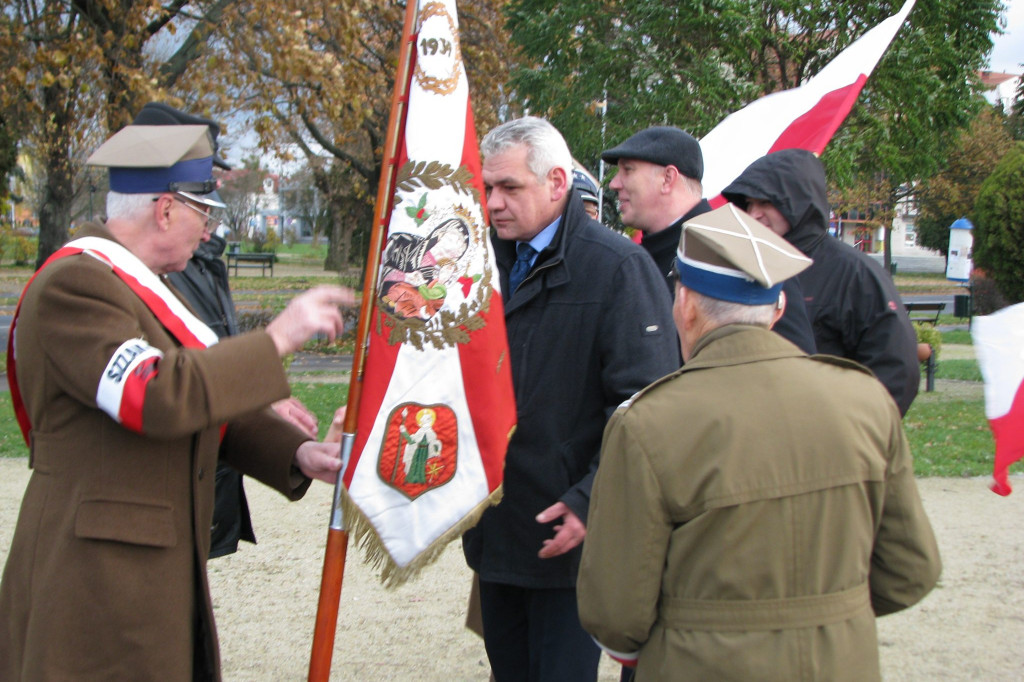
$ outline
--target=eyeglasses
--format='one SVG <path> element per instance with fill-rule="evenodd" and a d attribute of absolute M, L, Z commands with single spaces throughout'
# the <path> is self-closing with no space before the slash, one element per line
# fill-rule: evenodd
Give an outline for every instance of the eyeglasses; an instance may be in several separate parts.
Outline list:
<path fill-rule="evenodd" d="M 212 232 L 220 225 L 220 221 L 216 218 L 212 216 L 211 211 L 205 211 L 197 207 L 184 199 L 174 195 L 174 200 L 179 202 L 200 215 L 204 218 L 204 225 L 206 229 Z"/>

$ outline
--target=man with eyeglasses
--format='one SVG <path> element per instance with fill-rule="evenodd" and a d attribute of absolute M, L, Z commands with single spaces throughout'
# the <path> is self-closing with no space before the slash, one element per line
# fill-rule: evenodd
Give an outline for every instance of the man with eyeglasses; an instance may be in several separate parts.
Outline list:
<path fill-rule="evenodd" d="M 16 415 L 30 449 L 30 477 L 0 585 L 0 680 L 81 679 L 220 680 L 219 654 L 206 572 L 218 455 L 292 499 L 300 499 L 314 477 L 333 483 L 341 466 L 338 444 L 317 443 L 268 408 L 290 394 L 281 359 L 319 332 L 333 339 L 344 330 L 339 306 L 354 303 L 353 293 L 339 287 L 319 287 L 297 297 L 266 328 L 219 340 L 165 285 L 163 275 L 184 268 L 198 244 L 209 238 L 213 189 L 213 141 L 206 125 L 129 125 L 104 143 L 87 162 L 110 170 L 106 225 L 90 224 L 46 262 L 26 288 L 11 327 L 7 378 Z"/>
<path fill-rule="evenodd" d="M 201 206 L 195 209 L 205 214 L 209 237 L 200 243 L 184 269 L 167 275 L 168 280 L 202 320 L 221 338 L 238 334 L 240 330 L 231 293 L 227 267 L 222 258 L 227 243 L 218 233 L 220 222 L 214 215 L 216 208 Z M 222 459 L 217 465 L 214 509 L 211 527 L 210 558 L 222 557 L 237 551 L 239 541 L 256 542 L 242 475 Z M 204 125 L 208 127 L 214 148 L 213 165 L 223 170 L 231 170 L 230 166 L 218 153 L 219 124 L 212 119 L 185 112 L 162 102 L 148 102 L 133 119 L 133 125 Z M 273 404 L 272 409 L 315 439 L 318 434 L 317 417 L 294 396 Z M 204 196 L 211 202 L 223 203 L 216 190 Z"/>

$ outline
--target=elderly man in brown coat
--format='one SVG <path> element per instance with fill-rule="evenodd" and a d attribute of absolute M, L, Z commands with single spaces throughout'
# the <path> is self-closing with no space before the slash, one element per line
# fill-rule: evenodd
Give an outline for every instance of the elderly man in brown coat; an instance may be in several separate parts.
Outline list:
<path fill-rule="evenodd" d="M 339 446 L 317 443 L 266 408 L 290 394 L 280 357 L 296 350 L 317 331 L 333 337 L 343 331 L 339 305 L 352 303 L 352 293 L 337 287 L 321 287 L 296 298 L 267 328 L 219 341 L 166 286 L 161 276 L 184 267 L 199 242 L 208 238 L 213 149 L 207 126 L 128 126 L 103 145 L 89 163 L 111 167 L 106 226 L 89 225 L 50 259 L 27 286 L 15 317 L 8 357 L 8 376 L 15 410 L 30 448 L 30 477 L 0 587 L 0 679 L 7 681 L 86 680 L 219 680 L 219 658 L 206 573 L 218 451 L 237 469 L 266 483 L 293 500 L 302 496 L 313 477 L 333 482 L 340 467 Z"/>
<path fill-rule="evenodd" d="M 592 498 L 577 591 L 581 622 L 597 641 L 619 659 L 636 662 L 636 680 L 790 682 L 794 680 L 867 681 L 880 679 L 875 618 L 913 605 L 934 587 L 940 571 L 938 549 L 915 486 L 911 458 L 896 404 L 870 372 L 852 361 L 826 356 L 808 356 L 768 329 L 782 311 L 781 281 L 807 267 L 809 259 L 731 204 L 685 222 L 675 265 L 678 276 L 674 313 L 686 366 L 636 395 L 616 412 L 606 429 Z"/>

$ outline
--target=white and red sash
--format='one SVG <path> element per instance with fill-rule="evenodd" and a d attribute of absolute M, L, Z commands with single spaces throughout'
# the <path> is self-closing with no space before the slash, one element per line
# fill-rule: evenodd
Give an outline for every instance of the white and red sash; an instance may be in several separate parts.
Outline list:
<path fill-rule="evenodd" d="M 149 268 L 126 248 L 108 239 L 97 237 L 86 237 L 74 240 L 55 252 L 33 276 L 23 292 L 10 327 L 7 354 L 7 372 L 13 407 L 26 443 L 30 445 L 31 424 L 17 386 L 15 330 L 24 294 L 40 271 L 58 259 L 84 253 L 106 264 L 145 304 L 166 329 L 185 347 L 194 348 L 208 347 L 218 342 L 218 336 L 191 312 Z M 141 339 L 127 339 L 111 357 L 100 379 L 96 396 L 98 406 L 127 428 L 137 432 L 142 432 L 142 413 L 146 385 L 157 375 L 159 362 L 164 353 Z"/>

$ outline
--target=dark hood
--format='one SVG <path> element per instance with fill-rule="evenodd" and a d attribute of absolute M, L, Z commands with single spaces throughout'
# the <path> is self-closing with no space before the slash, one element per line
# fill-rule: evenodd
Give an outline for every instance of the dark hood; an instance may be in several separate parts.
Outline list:
<path fill-rule="evenodd" d="M 826 234 L 829 214 L 824 167 L 821 162 L 813 153 L 799 149 L 787 149 L 768 154 L 749 165 L 722 193 L 727 200 L 745 209 L 747 197 L 767 200 L 777 208 L 791 225 L 791 231 L 784 237 L 807 255 Z"/>

